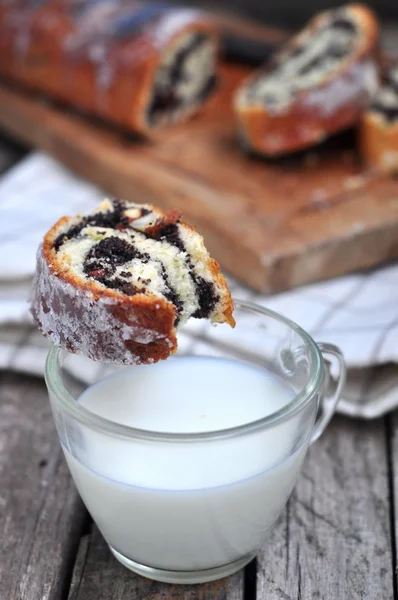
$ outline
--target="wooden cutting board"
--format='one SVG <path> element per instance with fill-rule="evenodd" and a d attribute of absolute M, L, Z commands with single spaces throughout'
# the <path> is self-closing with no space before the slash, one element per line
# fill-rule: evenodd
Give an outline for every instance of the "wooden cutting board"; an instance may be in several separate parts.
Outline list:
<path fill-rule="evenodd" d="M 257 290 L 273 292 L 378 264 L 398 255 L 398 182 L 361 173 L 352 134 L 337 138 L 323 147 L 293 158 L 273 162 L 246 157 L 237 144 L 233 115 L 230 107 L 232 91 L 248 71 L 246 67 L 224 64 L 222 68 L 222 88 L 202 114 L 188 124 L 168 130 L 154 143 L 138 141 L 116 129 L 88 119 L 63 107 L 57 107 L 4 85 L 0 86 L 0 126 L 26 142 L 46 151 L 82 176 L 102 187 L 107 193 L 135 201 L 154 203 L 164 208 L 173 207 L 181 210 L 204 234 L 207 245 L 224 269 Z"/>

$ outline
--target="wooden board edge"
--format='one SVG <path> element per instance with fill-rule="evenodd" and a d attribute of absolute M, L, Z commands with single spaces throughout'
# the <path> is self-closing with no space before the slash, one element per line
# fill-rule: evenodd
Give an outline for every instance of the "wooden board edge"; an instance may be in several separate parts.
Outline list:
<path fill-rule="evenodd" d="M 123 162 L 116 151 L 112 164 L 105 160 L 98 166 L 95 144 L 107 139 L 107 133 L 76 117 L 36 100 L 32 100 L 15 91 L 0 85 L 0 105 L 7 108 L 0 112 L 0 127 L 9 132 L 25 143 L 36 146 L 54 157 L 82 177 L 103 188 L 105 192 L 137 202 L 158 204 L 163 208 L 178 208 L 178 198 L 192 192 L 191 202 L 202 193 L 208 195 L 209 191 L 197 181 L 193 182 L 185 172 L 171 172 L 159 161 L 156 167 L 161 175 L 161 188 L 168 191 L 166 200 L 157 192 L 159 188 L 153 175 L 153 166 L 149 168 L 144 159 L 136 158 L 134 164 Z M 394 243 L 398 236 L 398 214 L 391 218 L 387 229 L 377 224 L 363 232 L 356 232 L 355 240 L 344 233 L 336 238 L 322 241 L 311 246 L 304 255 L 299 249 L 275 256 L 256 254 L 241 238 L 233 250 L 228 246 L 228 232 L 223 230 L 223 224 L 202 219 L 199 215 L 189 218 L 201 231 L 210 250 L 221 264 L 222 268 L 256 290 L 265 293 L 275 293 L 322 279 L 338 276 L 354 270 L 372 267 L 380 263 L 398 257 L 398 244 Z M 80 137 L 78 149 L 70 144 L 61 132 L 66 128 L 75 128 Z M 220 239 L 225 239 L 224 250 L 220 255 Z M 337 259 L 344 255 L 344 265 Z M 91 175 L 96 172 L 95 180 Z M 113 137 L 109 134 L 110 143 Z"/>

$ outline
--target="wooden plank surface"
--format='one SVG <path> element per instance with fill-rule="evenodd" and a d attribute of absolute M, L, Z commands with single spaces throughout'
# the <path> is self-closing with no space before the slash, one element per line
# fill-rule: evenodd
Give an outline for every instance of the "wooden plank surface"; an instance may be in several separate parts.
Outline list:
<path fill-rule="evenodd" d="M 176 600 L 243 600 L 244 572 L 227 579 L 201 586 L 171 586 L 150 581 L 132 574 L 114 559 L 95 526 L 88 531 L 89 518 L 80 501 L 70 476 L 57 439 L 44 383 L 38 379 L 2 373 L 0 383 L 0 523 L 0 598 L 6 600 L 127 600 L 134 598 L 153 600 L 162 596 Z"/>
<path fill-rule="evenodd" d="M 31 378 L 2 374 L 0 383 L 0 600 L 62 600 L 67 590 L 80 537 L 88 517 L 69 475 L 56 435 L 44 382 Z"/>
<path fill-rule="evenodd" d="M 391 415 L 387 416 L 385 420 L 387 425 L 388 439 L 387 447 L 389 452 L 390 459 L 389 464 L 391 479 L 390 493 L 392 500 L 390 515 L 391 521 L 393 525 L 392 548 L 395 566 L 394 575 L 394 600 L 398 600 L 398 411 L 396 411 Z"/>
<path fill-rule="evenodd" d="M 222 88 L 201 115 L 186 125 L 170 129 L 152 143 L 140 141 L 120 131 L 3 86 L 0 90 L 0 126 L 26 142 L 46 150 L 74 170 L 112 194 L 134 200 L 180 209 L 204 234 L 208 247 L 225 269 L 256 289 L 268 292 L 280 290 L 376 264 L 398 255 L 398 181 L 381 179 L 361 173 L 353 135 L 338 137 L 320 149 L 289 159 L 270 161 L 248 158 L 239 150 L 231 106 L 231 97 L 234 89 L 248 72 L 247 68 L 224 64 L 222 71 Z"/>
<path fill-rule="evenodd" d="M 265 600 L 394 600 L 394 588 L 395 558 L 391 543 L 393 534 L 390 521 L 389 472 L 389 457 L 387 451 L 387 434 L 384 420 L 358 422 L 338 417 L 317 443 L 311 448 L 298 483 L 285 512 L 259 559 L 257 581 L 257 597 Z M 398 457 L 398 444 L 394 455 Z"/>
<path fill-rule="evenodd" d="M 162 584 L 137 576 L 118 563 L 112 555 L 97 528 L 93 526 L 93 531 L 82 538 L 74 571 L 68 600 L 157 600 L 161 598 L 172 600 L 243 600 L 244 581 L 242 572 L 227 579 L 196 586 Z"/>
<path fill-rule="evenodd" d="M 1 485 L 0 504 L 0 598 L 10 600 L 129 600 L 133 598 L 153 600 L 164 597 L 180 600 L 240 600 L 253 598 L 252 587 L 242 572 L 227 580 L 200 586 L 171 586 L 155 583 L 131 574 L 112 557 L 96 528 L 88 532 L 84 514 L 59 449 L 43 383 L 32 378 L 3 375 L 0 385 L 0 475 Z M 257 598 L 267 600 L 356 600 L 393 599 L 394 551 L 390 541 L 394 532 L 390 527 L 388 447 L 384 420 L 364 424 L 337 417 L 324 437 L 312 448 L 297 486 L 288 507 L 259 559 L 257 582 Z M 398 456 L 398 418 L 396 417 L 391 457 Z M 69 580 L 78 545 L 79 549 L 73 571 L 72 584 L 68 595 Z M 395 465 L 395 499 L 397 495 L 398 478 Z"/>

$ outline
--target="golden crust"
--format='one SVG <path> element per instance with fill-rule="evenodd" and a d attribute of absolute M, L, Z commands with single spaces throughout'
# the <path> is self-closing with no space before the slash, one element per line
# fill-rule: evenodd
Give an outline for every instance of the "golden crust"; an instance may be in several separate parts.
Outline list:
<path fill-rule="evenodd" d="M 55 241 L 59 234 L 72 224 L 75 218 L 63 217 L 46 234 L 38 256 L 38 269 L 32 295 L 32 313 L 41 331 L 57 343 L 72 352 L 84 353 L 92 359 L 127 364 L 142 364 L 153 363 L 167 358 L 177 350 L 177 333 L 174 325 L 176 316 L 174 305 L 163 297 L 147 294 L 138 294 L 130 296 L 114 289 L 109 289 L 93 279 L 86 279 L 72 273 L 59 259 L 54 247 Z M 217 314 L 217 321 L 227 323 L 233 327 L 235 323 L 233 316 L 233 304 L 230 292 L 217 262 L 209 257 L 207 265 L 222 296 L 221 307 Z M 165 213 L 150 205 L 144 205 L 168 222 L 179 217 L 177 212 Z M 191 231 L 196 231 L 194 227 L 179 220 L 179 224 Z M 97 311 L 98 315 L 94 317 L 94 328 L 92 311 Z M 110 336 L 114 336 L 115 344 L 110 343 Z M 102 323 L 95 332 L 97 321 Z M 118 334 L 119 329 L 124 331 L 122 336 Z M 75 335 L 77 322 L 79 333 Z M 73 321 L 75 326 L 68 326 Z"/>
<path fill-rule="evenodd" d="M 223 301 L 222 313 L 219 313 L 219 318 L 220 322 L 224 322 L 228 324 L 232 327 L 235 327 L 235 320 L 233 316 L 234 307 L 231 295 L 225 278 L 222 274 L 218 263 L 215 259 L 211 258 L 210 259 L 207 266 L 212 274 L 214 279 L 217 284 L 219 289 L 222 291 Z M 225 317 L 222 319 L 221 317 Z"/>
<path fill-rule="evenodd" d="M 369 110 L 363 115 L 359 130 L 359 146 L 361 155 L 368 166 L 389 175 L 393 175 L 398 174 L 398 120 L 391 122 L 387 121 L 380 113 Z"/>
<path fill-rule="evenodd" d="M 309 90 L 302 90 L 287 111 L 280 115 L 268 112 L 265 105 L 242 106 L 238 101 L 240 90 L 238 90 L 235 100 L 235 110 L 238 124 L 244 143 L 256 152 L 269 156 L 277 156 L 300 150 L 320 142 L 328 136 L 351 126 L 358 121 L 368 101 L 368 96 L 364 87 L 370 69 L 376 72 L 377 66 L 379 27 L 374 13 L 366 7 L 359 4 L 352 4 L 347 9 L 361 23 L 366 42 L 352 59 L 343 64 L 339 74 L 334 74 L 325 78 L 321 85 Z M 313 19 L 305 29 L 288 43 L 288 46 L 293 45 L 310 31 L 317 27 L 324 14 L 322 13 Z M 250 85 L 258 75 L 256 73 L 243 83 L 243 87 Z"/>

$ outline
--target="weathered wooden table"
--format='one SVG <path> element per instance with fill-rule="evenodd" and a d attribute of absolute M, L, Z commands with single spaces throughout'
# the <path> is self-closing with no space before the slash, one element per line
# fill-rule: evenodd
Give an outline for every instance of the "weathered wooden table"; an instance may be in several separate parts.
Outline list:
<path fill-rule="evenodd" d="M 370 422 L 356 422 L 336 416 L 323 438 L 311 448 L 297 486 L 269 541 L 257 560 L 240 573 L 226 580 L 201 586 L 172 586 L 155 583 L 132 574 L 116 562 L 80 501 L 63 459 L 51 415 L 44 381 L 3 371 L 0 375 L 0 600 L 119 600 L 172 598 L 182 600 L 208 599 L 222 600 L 294 600 L 388 600 L 398 598 L 396 521 L 398 489 L 398 415 L 391 415 L 382 420 Z M 0 171 L 4 171 L 24 154 L 24 150 L 3 138 L 0 142 Z"/>

